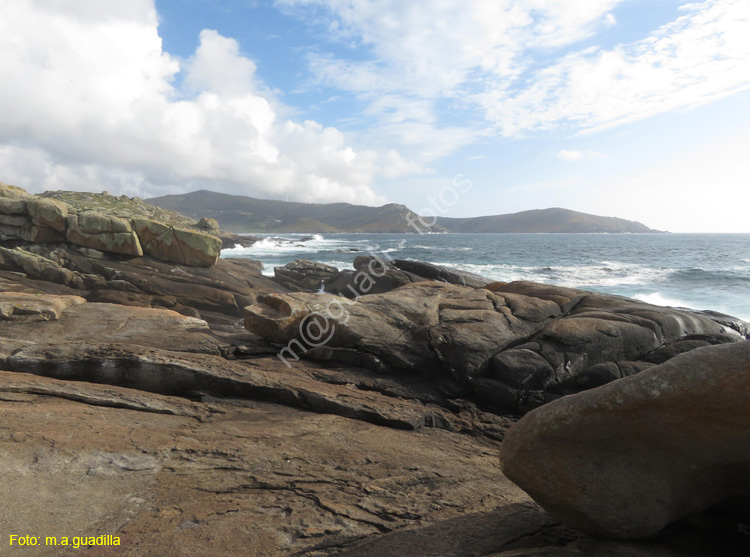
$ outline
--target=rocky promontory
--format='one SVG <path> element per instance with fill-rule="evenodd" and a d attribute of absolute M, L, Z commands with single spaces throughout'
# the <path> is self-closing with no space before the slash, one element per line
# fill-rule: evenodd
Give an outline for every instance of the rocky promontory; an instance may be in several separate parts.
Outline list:
<path fill-rule="evenodd" d="M 50 536 L 118 536 L 121 546 L 78 549 L 40 545 L 23 549 L 26 555 L 136 555 L 565 556 L 746 555 L 748 547 L 747 492 L 747 324 L 725 315 L 659 307 L 620 297 L 527 282 L 495 283 L 474 275 L 419 262 L 357 258 L 354 269 L 341 271 L 312 262 L 294 262 L 266 278 L 259 261 L 216 257 L 227 237 L 208 218 L 200 222 L 162 212 L 137 199 L 59 191 L 37 196 L 4 185 L 0 190 L 0 412 L 1 525 L 3 532 Z"/>

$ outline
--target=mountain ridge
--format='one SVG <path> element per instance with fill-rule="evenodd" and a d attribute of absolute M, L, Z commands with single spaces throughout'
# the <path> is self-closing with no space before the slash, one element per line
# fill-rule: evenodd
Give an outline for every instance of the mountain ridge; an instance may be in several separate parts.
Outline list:
<path fill-rule="evenodd" d="M 509 214 L 462 218 L 444 217 L 420 217 L 404 205 L 394 203 L 373 207 L 343 203 L 318 204 L 259 199 L 247 196 L 233 195 L 203 190 L 182 194 L 170 195 L 146 199 L 148 203 L 164 209 L 175 211 L 192 218 L 210 217 L 216 219 L 224 229 L 239 233 L 321 233 L 330 232 L 408 233 L 413 232 L 520 233 L 648 233 L 660 232 L 641 223 L 615 217 L 604 217 L 561 208 L 538 209 Z"/>

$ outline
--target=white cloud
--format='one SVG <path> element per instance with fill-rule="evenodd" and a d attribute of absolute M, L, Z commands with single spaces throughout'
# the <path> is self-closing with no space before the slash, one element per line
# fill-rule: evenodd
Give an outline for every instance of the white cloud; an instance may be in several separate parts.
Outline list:
<path fill-rule="evenodd" d="M 366 106 L 364 113 L 376 119 L 366 136 L 368 141 L 381 141 L 399 145 L 413 158 L 427 164 L 477 140 L 486 124 L 476 115 L 462 119 L 460 125 L 445 126 L 436 102 L 446 99 L 461 109 L 476 108 L 477 99 L 471 97 L 499 79 L 503 84 L 519 77 L 526 67 L 528 49 L 549 49 L 585 38 L 606 25 L 605 15 L 622 0 L 594 0 L 572 3 L 568 0 L 529 0 L 525 2 L 472 0 L 465 2 L 438 0 L 407 2 L 396 0 L 275 0 L 277 6 L 307 21 L 318 21 L 325 37 L 370 50 L 372 59 L 352 61 L 314 52 L 309 55 L 310 70 L 320 83 L 355 93 Z"/>
<path fill-rule="evenodd" d="M 594 159 L 606 157 L 606 155 L 593 150 L 568 150 L 564 149 L 559 151 L 556 155 L 557 158 L 564 161 L 569 162 Z"/>
<path fill-rule="evenodd" d="M 557 157 L 561 160 L 568 161 L 575 161 L 579 160 L 583 157 L 583 153 L 581 151 L 573 150 L 561 150 L 557 153 Z"/>
<path fill-rule="evenodd" d="M 527 130 L 548 129 L 568 124 L 590 131 L 600 130 L 673 110 L 705 104 L 726 95 L 750 88 L 750 42 L 745 39 L 750 31 L 750 4 L 741 0 L 709 0 L 701 4 L 692 4 L 684 7 L 687 14 L 656 31 L 641 41 L 607 50 L 593 48 L 570 54 L 534 73 L 527 86 L 513 91 L 508 88 L 500 87 L 482 92 L 476 97 L 486 110 L 488 119 L 494 122 L 503 135 L 512 136 Z"/>
<path fill-rule="evenodd" d="M 400 99 L 404 105 L 421 105 L 409 118 L 424 124 L 422 139 L 426 141 L 441 129 L 436 100 L 450 101 L 455 114 L 473 115 L 479 107 L 485 119 L 499 135 L 513 136 L 565 126 L 591 131 L 610 127 L 676 109 L 692 107 L 750 87 L 750 4 L 745 0 L 711 0 L 682 6 L 684 15 L 641 40 L 606 50 L 596 47 L 570 52 L 576 43 L 618 23 L 611 11 L 623 0 L 593 0 L 588 2 L 564 0 L 529 0 L 525 2 L 471 0 L 467 2 L 428 0 L 416 3 L 391 0 L 276 0 L 276 5 L 296 14 L 302 9 L 307 19 L 326 22 L 326 36 L 344 40 L 369 50 L 370 60 L 348 60 L 318 53 L 310 55 L 310 69 L 320 82 L 358 94 L 374 113 L 383 96 Z M 477 137 L 478 121 L 464 125 L 468 134 Z M 381 117 L 386 121 L 394 115 L 385 112 Z"/>
<path fill-rule="evenodd" d="M 203 187 L 244 194 L 289 195 L 290 199 L 306 200 L 312 192 L 318 201 L 344 201 L 373 204 L 386 201 L 371 189 L 376 176 L 412 172 L 415 166 L 393 150 L 373 151 L 353 149 L 340 131 L 311 121 L 297 122 L 279 117 L 278 103 L 255 75 L 256 64 L 242 54 L 237 41 L 210 30 L 202 31 L 197 52 L 181 68 L 178 60 L 162 50 L 153 0 L 121 2 L 94 0 L 19 0 L 0 4 L 0 71 L 5 84 L 0 91 L 0 179 L 36 190 L 50 189 L 83 189 L 140 195 L 184 191 Z M 182 68 L 184 92 L 174 88 L 174 78 Z"/>

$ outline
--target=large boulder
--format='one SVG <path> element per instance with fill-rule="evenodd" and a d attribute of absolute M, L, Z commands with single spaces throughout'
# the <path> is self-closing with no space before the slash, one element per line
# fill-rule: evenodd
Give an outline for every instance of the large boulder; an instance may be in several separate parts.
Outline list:
<path fill-rule="evenodd" d="M 144 253 L 158 259 L 185 265 L 207 267 L 215 265 L 220 255 L 222 247 L 222 240 L 215 236 L 196 231 L 175 227 L 156 221 L 145 219 L 133 219 L 133 225 L 142 245 Z"/>
<path fill-rule="evenodd" d="M 201 229 L 212 231 L 219 231 L 220 227 L 218 221 L 215 219 L 206 217 L 202 217 L 198 222 L 196 226 Z"/>
<path fill-rule="evenodd" d="M 78 214 L 72 215 L 67 218 L 67 241 L 80 246 L 113 253 L 136 256 L 143 256 L 143 251 L 138 237 L 132 229 L 129 221 L 123 218 L 109 216 L 92 211 L 85 211 Z"/>
<path fill-rule="evenodd" d="M 27 206 L 29 214 L 34 220 L 36 224 L 47 226 L 61 232 L 65 232 L 67 225 L 67 218 L 72 211 L 72 208 L 64 202 L 54 199 L 44 198 L 36 198 L 28 201 Z"/>
<path fill-rule="evenodd" d="M 572 527 L 604 538 L 635 539 L 651 536 L 672 522 L 729 500 L 738 508 L 750 509 L 750 341 L 702 348 L 678 356 L 661 365 L 593 390 L 556 401 L 529 413 L 508 431 L 502 446 L 501 460 L 504 473 L 525 490 L 551 514 Z"/>

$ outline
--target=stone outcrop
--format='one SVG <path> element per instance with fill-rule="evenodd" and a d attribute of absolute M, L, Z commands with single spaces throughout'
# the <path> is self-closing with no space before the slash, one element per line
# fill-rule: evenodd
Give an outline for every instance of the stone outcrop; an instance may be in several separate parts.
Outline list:
<path fill-rule="evenodd" d="M 55 197 L 32 196 L 20 188 L 4 185 L 0 190 L 0 242 L 17 240 L 37 244 L 65 242 L 99 252 L 139 257 L 145 254 L 158 259 L 182 265 L 207 267 L 215 265 L 225 243 L 252 243 L 253 240 L 230 235 L 223 238 L 213 219 L 204 220 L 202 225 L 192 229 L 138 216 L 124 217 L 120 215 L 128 211 L 123 207 L 129 202 L 136 215 L 153 213 L 144 208 L 144 204 L 102 194 L 102 199 L 115 200 L 107 204 L 94 205 L 98 210 L 87 209 L 79 210 Z M 186 219 L 169 216 L 182 223 Z"/>
<path fill-rule="evenodd" d="M 215 265 L 218 260 L 222 247 L 222 241 L 218 237 L 182 228 L 173 227 L 154 221 L 143 219 L 133 219 L 133 225 L 143 247 L 144 253 L 158 259 L 185 265 L 208 267 Z"/>
<path fill-rule="evenodd" d="M 344 270 L 324 280 L 324 291 L 352 299 L 367 294 L 382 294 L 411 283 L 427 281 L 434 281 L 452 284 L 481 288 L 489 284 L 490 280 L 475 274 L 423 262 L 406 260 L 393 260 L 383 256 L 364 255 L 356 257 L 353 263 L 354 270 Z M 308 289 L 302 291 L 314 291 Z"/>
<path fill-rule="evenodd" d="M 449 269 L 445 267 L 424 262 L 407 260 L 394 260 L 393 265 L 403 271 L 411 273 L 428 279 L 446 283 L 467 286 L 474 288 L 481 288 L 492 282 L 490 279 L 468 272 L 455 269 Z"/>
<path fill-rule="evenodd" d="M 94 250 L 63 243 L 59 244 L 35 244 L 11 249 L 0 246 L 0 273 L 23 273 L 22 277 L 11 277 L 14 281 L 53 293 L 77 294 L 91 301 L 117 303 L 133 306 L 168 308 L 189 315 L 202 317 L 215 325 L 234 326 L 242 316 L 242 308 L 255 302 L 258 295 L 275 292 L 283 292 L 284 288 L 262 275 L 260 262 L 248 259 L 220 259 L 215 266 L 207 267 L 180 266 L 147 257 L 126 259 Z M 68 290 L 55 290 L 53 285 L 60 285 Z"/>
<path fill-rule="evenodd" d="M 54 320 L 58 320 L 64 310 L 71 306 L 85 303 L 86 299 L 76 296 L 40 296 L 36 294 L 17 292 L 0 292 L 0 320 L 7 320 L 28 322 Z"/>
<path fill-rule="evenodd" d="M 296 343 L 298 355 L 323 360 L 338 360 L 379 370 L 414 372 L 427 369 L 448 375 L 468 386 L 479 400 L 494 407 L 523 412 L 564 395 L 594 387 L 643 370 L 682 351 L 701 346 L 740 341 L 743 337 L 728 321 L 603 294 L 525 282 L 493 285 L 494 291 L 434 282 L 417 282 L 383 294 L 365 295 L 353 301 L 325 294 L 298 293 L 266 296 L 261 304 L 245 308 L 245 326 L 250 331 L 277 343 Z"/>
<path fill-rule="evenodd" d="M 367 256 L 357 256 L 353 262 L 354 270 L 343 270 L 336 275 L 327 279 L 324 284 L 324 291 L 351 299 L 367 294 L 381 294 L 411 283 L 425 281 L 429 279 L 407 271 L 402 271 L 395 266 L 393 261 L 383 257 Z"/>
<path fill-rule="evenodd" d="M 248 343 L 260 347 L 260 341 L 248 333 L 228 335 L 213 331 L 202 321 L 170 311 L 87 302 L 61 293 L 53 295 L 32 289 L 41 285 L 64 292 L 66 287 L 6 273 L 0 288 L 17 287 L 19 292 L 5 292 L 3 300 L 18 309 L 34 297 L 34 322 L 22 319 L 0 320 L 0 411 L 3 416 L 0 453 L 4 505 L 0 506 L 0 520 L 9 531 L 20 532 L 32 524 L 47 536 L 118 535 L 120 547 L 96 547 L 96 554 L 203 554 L 276 556 L 479 555 L 525 556 L 538 555 L 677 556 L 688 543 L 694 556 L 735 555 L 726 548 L 743 535 L 710 530 L 696 534 L 678 526 L 654 541 L 633 545 L 595 540 L 560 525 L 503 475 L 496 455 L 511 420 L 480 411 L 445 384 L 436 387 L 431 370 L 401 378 L 352 367 L 323 367 L 301 361 L 287 368 L 272 351 L 246 360 L 236 359 Z M 42 319 L 47 304 L 55 310 Z"/>
<path fill-rule="evenodd" d="M 11 240 L 21 240 L 31 242 L 60 242 L 66 239 L 67 220 L 70 208 L 62 202 L 30 196 L 22 190 L 4 188 L 0 190 L 0 195 L 8 194 L 12 197 L 0 197 L 0 241 Z"/>
<path fill-rule="evenodd" d="M 283 286 L 291 290 L 310 292 L 319 292 L 326 280 L 338 274 L 338 269 L 329 265 L 305 260 L 296 260 L 282 267 L 274 267 L 275 280 Z"/>
<path fill-rule="evenodd" d="M 659 366 L 591 391 L 564 398 L 529 413 L 509 431 L 503 443 L 501 456 L 503 471 L 552 514 L 574 528 L 605 538 L 637 539 L 651 536 L 674 521 L 725 502 L 750 516 L 750 342 L 701 348 L 676 357 Z"/>
<path fill-rule="evenodd" d="M 84 212 L 68 218 L 68 223 L 66 239 L 69 243 L 106 252 L 135 256 L 143 256 L 143 251 L 138 237 L 127 220 L 116 217 L 110 217 L 96 212 Z"/>

